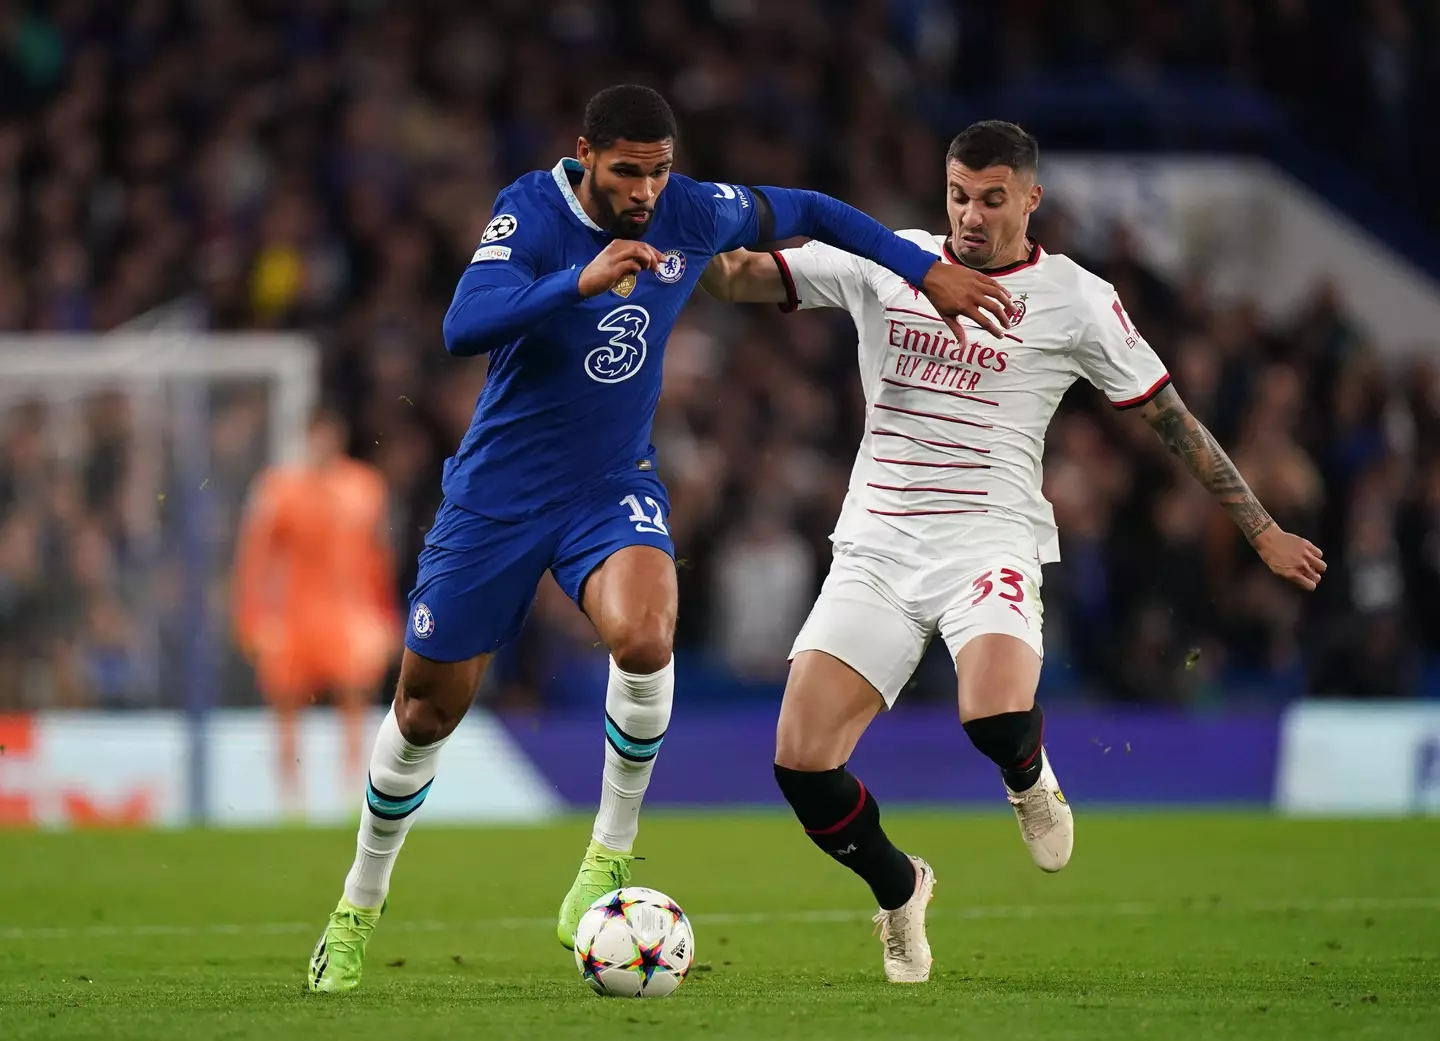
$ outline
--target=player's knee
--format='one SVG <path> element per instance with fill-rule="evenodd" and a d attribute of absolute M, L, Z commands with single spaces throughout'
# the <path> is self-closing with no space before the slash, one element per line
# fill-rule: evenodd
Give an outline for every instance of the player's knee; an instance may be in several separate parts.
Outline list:
<path fill-rule="evenodd" d="M 777 732 L 775 763 L 778 770 L 810 772 L 827 771 L 843 765 L 846 757 L 840 746 L 839 739 L 827 734 L 802 731 L 792 727 L 781 727 Z"/>
<path fill-rule="evenodd" d="M 459 720 L 452 720 L 432 702 L 412 697 L 406 697 L 397 697 L 395 704 L 396 721 L 404 739 L 411 744 L 421 746 L 432 744 L 446 736 L 453 730 Z"/>
<path fill-rule="evenodd" d="M 397 724 L 404 739 L 412 745 L 428 745 L 447 737 L 455 728 L 463 715 L 463 709 L 457 710 L 451 706 L 456 699 L 446 696 L 440 685 L 431 682 L 402 679 L 394 704 Z"/>
<path fill-rule="evenodd" d="M 1035 704 L 1034 691 L 1023 684 L 1009 683 L 998 683 L 990 684 L 969 682 L 961 684 L 959 694 L 959 707 L 962 723 L 1004 713 L 1027 713 Z"/>
<path fill-rule="evenodd" d="M 610 650 L 616 664 L 623 672 L 646 675 L 662 670 L 670 661 L 673 651 L 673 624 L 661 616 L 655 615 L 640 619 L 628 627 Z"/>
<path fill-rule="evenodd" d="M 1004 712 L 967 721 L 962 725 L 975 748 L 1005 770 L 1030 764 L 1043 741 L 1044 715 L 1038 703 L 1026 711 Z"/>

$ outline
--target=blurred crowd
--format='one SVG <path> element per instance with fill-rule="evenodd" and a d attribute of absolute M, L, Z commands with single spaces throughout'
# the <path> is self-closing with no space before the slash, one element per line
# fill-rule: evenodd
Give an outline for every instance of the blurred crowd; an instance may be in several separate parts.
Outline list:
<path fill-rule="evenodd" d="M 1436 4 L 1398 0 L 1133 3 L 1038 0 L 992 5 L 916 0 L 676 0 L 627 5 L 590 0 L 455 2 L 161 0 L 0 2 L 0 331 L 108 331 L 177 301 L 205 329 L 304 329 L 323 345 L 323 390 L 351 419 L 353 451 L 379 465 L 390 482 L 402 592 L 438 499 L 438 467 L 466 429 L 485 366 L 446 357 L 439 322 L 501 186 L 572 151 L 584 98 L 605 83 L 637 79 L 665 90 L 682 121 L 681 171 L 733 181 L 814 186 L 852 202 L 893 226 L 938 228 L 943 153 L 957 116 L 1013 114 L 971 111 L 983 92 L 1080 72 L 1131 85 L 1202 75 L 1264 91 L 1320 143 L 1384 180 L 1388 196 L 1434 216 L 1437 196 L 1419 189 L 1437 162 Z M 1195 412 L 1210 424 L 1282 524 L 1320 543 L 1332 567 L 1319 593 L 1306 598 L 1269 576 L 1203 492 L 1173 466 L 1138 417 L 1114 414 L 1090 387 L 1075 388 L 1057 415 L 1046 452 L 1046 483 L 1063 533 L 1064 562 L 1046 570 L 1047 675 L 1053 693 L 1152 701 L 1332 694 L 1379 696 L 1434 690 L 1440 647 L 1440 368 L 1430 361 L 1387 372 L 1323 286 L 1305 311 L 1276 326 L 1248 307 L 1212 307 L 1203 285 L 1166 285 L 1118 243 L 1102 257 L 1071 249 L 1062 201 L 1046 201 L 1036 235 L 1114 282 Z M 862 425 L 852 328 L 844 315 L 725 307 L 697 297 L 668 344 L 665 391 L 655 429 L 682 569 L 679 642 L 696 675 L 739 676 L 768 692 L 828 564 L 828 542 Z M 183 583 L 163 567 L 176 545 L 154 505 L 165 483 L 137 425 L 136 402 L 102 393 L 61 412 L 0 392 L 0 704 L 184 702 L 184 669 L 155 666 L 185 644 Z M 499 665 L 490 696 L 511 703 L 589 696 L 597 659 L 589 626 L 548 581 L 522 641 Z M 218 410 L 217 452 L 262 435 L 263 419 L 251 400 Z M 218 496 L 220 556 L 250 472 L 236 462 Z M 921 666 L 913 698 L 952 696 L 943 656 Z M 1080 123 L 1059 144 L 1085 143 Z"/>

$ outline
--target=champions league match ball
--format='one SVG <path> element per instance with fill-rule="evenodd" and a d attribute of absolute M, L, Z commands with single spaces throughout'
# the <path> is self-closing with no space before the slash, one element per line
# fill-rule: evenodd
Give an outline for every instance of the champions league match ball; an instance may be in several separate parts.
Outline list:
<path fill-rule="evenodd" d="M 668 996 L 680 986 L 688 972 L 694 957 L 694 935 L 689 918 L 669 896 L 646 887 L 627 887 L 606 894 L 594 902 L 579 921 L 575 937 L 575 959 L 584 981 L 599 995 L 609 997 L 644 998 Z"/>

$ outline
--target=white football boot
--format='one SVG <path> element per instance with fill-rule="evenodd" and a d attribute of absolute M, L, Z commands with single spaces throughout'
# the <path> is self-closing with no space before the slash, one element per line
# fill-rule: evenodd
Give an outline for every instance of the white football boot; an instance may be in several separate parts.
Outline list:
<path fill-rule="evenodd" d="M 1047 756 L 1041 748 L 1042 767 L 1038 781 L 1026 791 L 1017 793 L 1006 786 L 1007 797 L 1017 817 L 1022 835 L 1034 863 L 1044 871 L 1055 872 L 1066 866 L 1072 854 L 1074 833 L 1073 814 L 1060 788 Z"/>
<path fill-rule="evenodd" d="M 888 981 L 898 983 L 918 983 L 928 981 L 933 961 L 925 930 L 926 909 L 933 895 L 935 875 L 928 863 L 912 855 L 917 877 L 915 890 L 909 900 L 899 908 L 879 911 L 873 919 L 884 947 L 884 971 Z"/>

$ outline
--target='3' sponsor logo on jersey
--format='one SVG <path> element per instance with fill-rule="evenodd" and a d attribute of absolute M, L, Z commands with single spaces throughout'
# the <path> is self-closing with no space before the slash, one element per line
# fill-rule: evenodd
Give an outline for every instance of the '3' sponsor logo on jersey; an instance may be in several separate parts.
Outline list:
<path fill-rule="evenodd" d="M 639 305 L 627 304 L 612 310 L 597 325 L 599 331 L 612 334 L 607 344 L 595 348 L 585 356 L 585 370 L 591 378 L 602 383 L 617 383 L 628 379 L 641 369 L 646 359 L 647 347 L 645 336 L 650 320 L 649 312 Z"/>

